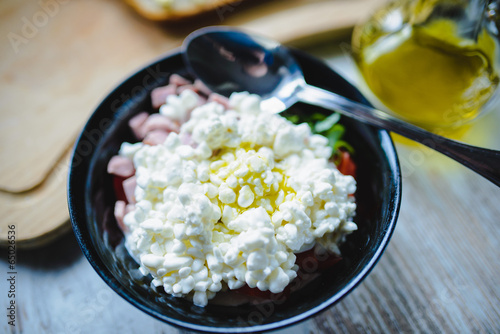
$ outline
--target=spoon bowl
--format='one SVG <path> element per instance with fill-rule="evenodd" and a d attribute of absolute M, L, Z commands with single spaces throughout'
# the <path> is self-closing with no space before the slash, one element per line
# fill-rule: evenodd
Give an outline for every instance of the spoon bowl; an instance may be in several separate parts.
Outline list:
<path fill-rule="evenodd" d="M 184 59 L 191 69 L 208 87 L 222 95 L 228 96 L 233 92 L 244 91 L 261 96 L 269 106 L 275 105 L 274 112 L 280 112 L 290 107 L 297 102 L 295 90 L 306 84 L 303 75 L 302 70 L 294 58 L 289 56 L 289 51 L 278 43 L 260 36 L 254 36 L 226 27 L 209 27 L 197 31 L 188 36 L 184 43 Z M 268 102 L 274 100 L 274 104 Z"/>
<path fill-rule="evenodd" d="M 227 96 L 234 91 L 246 91 L 263 96 L 263 107 L 274 112 L 280 112 L 299 102 L 315 105 L 332 111 L 336 111 L 346 116 L 396 133 L 425 145 L 453 159 L 488 179 L 500 187 L 500 152 L 468 145 L 442 137 L 405 122 L 379 110 L 350 100 L 342 96 L 306 83 L 300 67 L 288 49 L 277 42 L 261 36 L 252 35 L 229 27 L 214 27 L 200 28 L 185 39 L 183 46 L 183 56 L 188 68 L 210 88 L 214 91 Z"/>

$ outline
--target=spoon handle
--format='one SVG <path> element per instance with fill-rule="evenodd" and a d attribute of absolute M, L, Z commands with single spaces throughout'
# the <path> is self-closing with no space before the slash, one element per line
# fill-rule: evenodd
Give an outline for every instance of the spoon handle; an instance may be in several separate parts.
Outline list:
<path fill-rule="evenodd" d="M 489 180 L 500 187 L 500 151 L 491 150 L 468 145 L 439 136 L 413 125 L 400 120 L 381 111 L 352 101 L 339 95 L 314 86 L 304 85 L 297 92 L 297 97 L 300 101 L 333 110 L 362 122 L 388 130 L 420 143 L 445 155 L 453 159 Z"/>

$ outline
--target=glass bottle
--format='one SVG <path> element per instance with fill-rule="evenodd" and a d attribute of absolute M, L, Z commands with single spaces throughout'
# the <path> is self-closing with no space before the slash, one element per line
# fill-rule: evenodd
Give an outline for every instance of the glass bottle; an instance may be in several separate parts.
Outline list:
<path fill-rule="evenodd" d="M 375 13 L 368 22 L 355 28 L 352 41 L 353 55 L 366 84 L 375 96 L 390 110 L 401 118 L 432 131 L 443 130 L 461 125 L 475 118 L 481 111 L 486 102 L 498 93 L 500 60 L 499 47 L 499 20 L 500 0 L 396 0 Z"/>

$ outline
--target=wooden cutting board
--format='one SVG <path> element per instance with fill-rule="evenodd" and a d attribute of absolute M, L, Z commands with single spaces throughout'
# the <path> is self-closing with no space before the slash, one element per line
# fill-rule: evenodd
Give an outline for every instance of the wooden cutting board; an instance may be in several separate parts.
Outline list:
<path fill-rule="evenodd" d="M 7 225 L 16 224 L 18 246 L 36 246 L 68 228 L 68 217 L 65 198 L 66 187 L 67 153 L 86 120 L 99 102 L 115 85 L 133 71 L 154 58 L 180 45 L 184 37 L 193 30 L 208 25 L 233 25 L 266 35 L 285 43 L 305 44 L 321 41 L 347 31 L 356 23 L 361 21 L 387 0 L 300 0 L 248 1 L 229 6 L 190 21 L 178 23 L 155 23 L 142 18 L 120 0 L 1 0 L 0 5 L 0 35 L 5 36 L 0 41 L 0 170 L 0 213 L 3 218 L 0 227 L 0 244 L 6 245 Z"/>

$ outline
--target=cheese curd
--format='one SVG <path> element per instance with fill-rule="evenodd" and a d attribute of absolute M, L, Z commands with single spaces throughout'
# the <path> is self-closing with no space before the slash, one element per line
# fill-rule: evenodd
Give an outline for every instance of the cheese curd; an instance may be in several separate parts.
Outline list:
<path fill-rule="evenodd" d="M 262 110 L 260 97 L 246 93 L 235 93 L 229 98 L 230 110 L 214 101 L 195 108 L 187 121 L 181 126 L 179 134 L 170 133 L 162 145 L 123 144 L 119 154 L 132 158 L 136 169 L 135 208 L 124 217 L 124 223 L 128 228 L 125 245 L 139 263 L 141 272 L 145 275 L 151 274 L 153 287 L 162 286 L 167 293 L 178 297 L 191 296 L 195 305 L 204 306 L 222 288 L 236 289 L 246 285 L 279 294 L 297 276 L 296 253 L 311 249 L 317 241 L 336 253 L 343 236 L 357 229 L 352 220 L 356 207 L 352 195 L 356 188 L 354 178 L 341 174 L 329 159 L 333 151 L 325 137 L 312 134 L 308 124 L 295 125 L 282 117 Z M 189 107 L 182 104 L 192 104 L 191 93 L 184 93 L 183 98 L 169 98 L 160 111 L 183 119 Z"/>

